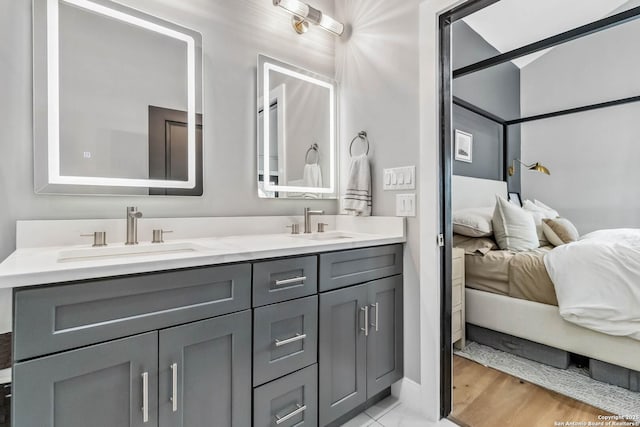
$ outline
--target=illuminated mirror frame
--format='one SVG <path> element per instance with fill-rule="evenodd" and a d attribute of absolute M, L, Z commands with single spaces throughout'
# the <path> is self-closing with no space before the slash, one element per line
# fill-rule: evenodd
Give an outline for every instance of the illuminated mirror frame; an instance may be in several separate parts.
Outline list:
<path fill-rule="evenodd" d="M 318 74 L 295 67 L 259 54 L 258 60 L 259 68 L 262 67 L 262 98 L 264 111 L 269 111 L 270 105 L 270 71 L 278 72 L 319 86 L 329 90 L 329 116 L 330 172 L 329 187 L 315 187 L 272 185 L 268 179 L 264 179 L 264 190 L 271 192 L 290 192 L 328 194 L 334 195 L 336 191 L 336 84 L 331 80 Z M 269 171 L 270 143 L 270 118 L 268 114 L 264 114 L 263 137 L 263 170 Z"/>
<path fill-rule="evenodd" d="M 202 78 L 201 35 L 194 31 L 127 7 L 107 0 L 34 0 L 33 5 L 34 45 L 34 120 L 35 192 L 47 192 L 47 187 L 62 185 L 110 187 L 133 187 L 190 189 L 196 186 L 196 111 L 197 97 L 196 88 L 203 86 L 197 82 Z M 67 176 L 60 174 L 59 85 L 59 1 L 76 7 L 185 42 L 187 50 L 187 121 L 188 181 L 99 177 Z M 46 152 L 36 144 L 46 145 Z M 38 29 L 46 27 L 46 32 Z"/>

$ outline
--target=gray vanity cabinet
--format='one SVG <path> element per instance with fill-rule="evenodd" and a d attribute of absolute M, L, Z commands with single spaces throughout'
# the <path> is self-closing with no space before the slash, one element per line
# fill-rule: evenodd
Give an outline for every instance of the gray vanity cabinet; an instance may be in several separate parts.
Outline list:
<path fill-rule="evenodd" d="M 366 361 L 367 341 L 364 332 L 365 318 L 363 308 L 368 305 L 368 285 L 366 284 L 321 294 L 319 308 L 320 321 L 319 346 L 319 415 L 320 425 L 324 426 L 365 402 L 367 398 L 366 387 Z"/>
<path fill-rule="evenodd" d="M 403 374 L 403 283 L 402 276 L 394 276 L 389 278 L 382 279 L 372 282 L 368 286 L 370 322 L 369 333 L 367 339 L 367 398 L 371 398 L 402 378 Z"/>
<path fill-rule="evenodd" d="M 242 427 L 251 425 L 251 310 L 241 312 L 159 331 L 159 427 L 208 427 L 212 425 L 223 427 Z"/>
<path fill-rule="evenodd" d="M 396 275 L 355 286 L 325 293 L 320 295 L 319 389 L 320 425 L 324 426 L 334 421 L 389 387 L 403 376 L 403 348 L 402 275 Z"/>
<path fill-rule="evenodd" d="M 14 427 L 114 427 L 157 427 L 157 401 L 158 335 L 156 331 L 140 335 L 57 354 L 14 365 L 14 377 L 21 379 L 13 383 L 13 412 L 12 419 Z"/>

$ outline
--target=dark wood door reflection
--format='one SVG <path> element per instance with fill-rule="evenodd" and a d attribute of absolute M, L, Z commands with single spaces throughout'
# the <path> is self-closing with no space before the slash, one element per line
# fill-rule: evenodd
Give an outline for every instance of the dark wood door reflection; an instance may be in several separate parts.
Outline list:
<path fill-rule="evenodd" d="M 186 181 L 188 177 L 188 151 L 187 112 L 152 106 L 149 106 L 149 178 L 153 179 Z M 202 146 L 202 114 L 196 114 L 196 184 L 193 189 L 149 188 L 149 195 L 199 196 L 203 195 Z"/>

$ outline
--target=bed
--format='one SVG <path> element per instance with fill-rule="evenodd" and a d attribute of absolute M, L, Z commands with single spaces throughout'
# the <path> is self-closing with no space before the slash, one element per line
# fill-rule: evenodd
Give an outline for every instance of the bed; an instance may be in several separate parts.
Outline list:
<path fill-rule="evenodd" d="M 510 289 L 504 285 L 505 267 L 498 262 L 488 270 L 502 271 L 502 281 L 498 273 L 496 281 L 490 281 L 488 275 L 482 281 L 482 266 L 467 271 L 466 295 L 466 323 L 472 325 L 537 343 L 567 352 L 576 354 L 634 371 L 640 371 L 640 341 L 629 337 L 610 335 L 582 327 L 564 320 L 560 315 L 559 309 L 547 292 L 545 297 L 539 298 L 516 295 L 518 290 Z M 458 176 L 453 176 L 452 185 L 452 206 L 454 211 L 459 209 L 494 206 L 496 194 L 507 199 L 507 186 L 505 182 Z"/>

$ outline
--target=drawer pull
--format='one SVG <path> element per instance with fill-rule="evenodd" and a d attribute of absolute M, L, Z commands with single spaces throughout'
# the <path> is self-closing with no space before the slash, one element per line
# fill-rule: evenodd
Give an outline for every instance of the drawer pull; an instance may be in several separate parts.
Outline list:
<path fill-rule="evenodd" d="M 282 340 L 275 339 L 275 345 L 276 347 L 280 347 L 289 344 L 302 340 L 303 340 L 308 336 L 305 334 L 295 334 L 297 335 L 293 337 L 288 339 Z"/>
<path fill-rule="evenodd" d="M 360 330 L 364 332 L 365 336 L 369 336 L 369 306 L 367 305 L 363 307 L 361 307 L 361 311 L 364 311 L 364 328 L 360 328 Z"/>
<path fill-rule="evenodd" d="M 172 372 L 172 394 L 170 399 L 172 403 L 172 411 L 177 413 L 178 407 L 178 399 L 177 395 L 178 381 L 178 367 L 177 363 L 173 363 L 170 367 Z"/>
<path fill-rule="evenodd" d="M 149 375 L 147 371 L 142 374 L 142 384 L 143 392 L 142 401 L 143 423 L 149 423 Z"/>
<path fill-rule="evenodd" d="M 380 331 L 379 330 L 379 302 L 374 303 L 376 304 L 371 304 L 371 308 L 374 309 L 375 309 L 375 312 L 374 323 L 370 325 L 373 326 L 374 326 L 376 332 Z"/>
<path fill-rule="evenodd" d="M 279 425 L 284 422 L 285 422 L 290 419 L 301 413 L 302 413 L 307 409 L 306 405 L 303 405 L 297 404 L 297 409 L 296 409 L 290 413 L 282 417 L 281 417 L 277 415 L 275 416 L 276 420 L 276 424 Z"/>
<path fill-rule="evenodd" d="M 288 279 L 277 280 L 275 281 L 275 285 L 277 286 L 295 283 L 301 282 L 304 283 L 304 281 L 308 278 L 305 276 L 298 276 L 300 277 L 296 277 Z"/>

